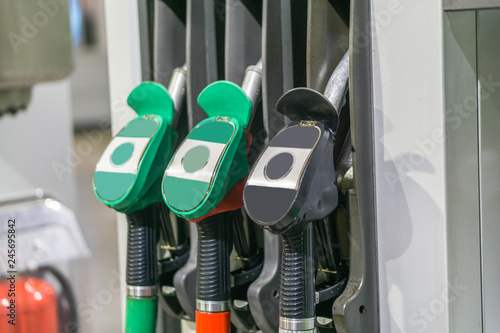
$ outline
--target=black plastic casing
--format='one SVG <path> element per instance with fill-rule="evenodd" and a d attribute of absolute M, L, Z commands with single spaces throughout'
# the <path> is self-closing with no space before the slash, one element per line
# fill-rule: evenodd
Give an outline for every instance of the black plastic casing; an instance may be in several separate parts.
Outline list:
<path fill-rule="evenodd" d="M 246 184 L 243 199 L 248 214 L 258 225 L 276 234 L 280 234 L 295 226 L 324 218 L 337 207 L 338 199 L 338 193 L 335 183 L 336 177 L 333 154 L 334 148 L 334 133 L 321 122 L 307 121 L 306 123 L 298 121 L 292 123 L 280 131 L 270 142 L 266 150 L 273 146 L 273 142 L 284 132 L 295 126 L 314 126 L 320 130 L 320 136 L 305 164 L 297 186 L 293 193 L 288 192 L 286 196 L 289 202 L 288 209 L 284 210 L 278 219 L 274 213 L 272 220 L 266 217 L 266 209 L 273 210 L 279 206 L 283 206 L 282 202 L 278 205 L 276 200 L 284 200 L 284 191 L 270 187 L 264 187 Z M 264 153 L 265 149 L 258 158 L 257 163 Z"/>

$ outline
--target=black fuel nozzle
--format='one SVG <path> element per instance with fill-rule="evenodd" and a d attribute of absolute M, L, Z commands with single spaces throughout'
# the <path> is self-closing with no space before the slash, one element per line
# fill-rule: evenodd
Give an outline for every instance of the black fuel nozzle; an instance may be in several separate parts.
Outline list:
<path fill-rule="evenodd" d="M 315 284 L 313 222 L 325 218 L 337 207 L 338 199 L 334 161 L 334 135 L 338 126 L 340 110 L 345 102 L 345 97 L 348 89 L 349 55 L 346 53 L 329 80 L 325 94 L 306 88 L 299 88 L 291 90 L 282 96 L 277 104 L 277 110 L 289 118 L 292 122 L 278 133 L 260 155 L 251 172 L 244 190 L 244 204 L 249 216 L 260 226 L 276 234 L 280 234 L 283 246 L 280 289 L 280 329 L 289 332 L 313 332 L 315 328 Z"/>

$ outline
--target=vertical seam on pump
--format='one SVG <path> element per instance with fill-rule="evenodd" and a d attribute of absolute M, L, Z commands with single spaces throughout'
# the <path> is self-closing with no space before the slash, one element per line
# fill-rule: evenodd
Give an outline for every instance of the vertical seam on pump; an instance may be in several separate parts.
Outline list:
<path fill-rule="evenodd" d="M 480 68 L 479 63 L 479 38 L 478 34 L 479 30 L 478 25 L 479 18 L 478 11 L 475 11 L 475 37 L 476 35 L 475 44 L 476 50 L 475 54 L 476 62 L 476 82 L 477 118 L 478 152 L 478 176 L 479 182 L 478 186 L 479 224 L 480 265 L 481 306 L 481 332 L 484 332 L 485 322 L 485 309 L 484 302 L 485 304 L 484 294 L 484 266 L 483 239 L 482 198 L 482 181 L 481 158 L 482 160 L 481 146 L 482 142 L 481 137 L 481 112 L 480 85 L 479 72 Z"/>
<path fill-rule="evenodd" d="M 373 60 L 374 51 L 373 42 L 373 33 L 376 26 L 370 21 L 370 32 L 368 42 L 368 51 L 369 49 L 368 64 L 369 68 L 368 73 L 370 79 L 369 98 L 371 117 L 370 121 L 371 133 L 371 150 L 372 154 L 371 158 L 372 178 L 372 198 L 371 198 L 373 213 L 373 238 L 375 246 L 373 250 L 376 263 L 375 264 L 375 268 L 373 286 L 375 290 L 375 294 L 377 306 L 376 313 L 376 325 L 377 323 L 376 331 L 381 332 L 380 311 L 380 284 L 378 260 L 379 260 L 378 241 L 378 220 L 377 215 L 378 211 L 377 200 L 377 180 L 376 175 L 377 168 L 375 159 L 376 153 L 376 143 L 374 139 L 375 131 L 375 116 L 374 114 L 375 110 L 374 101 Z M 367 6 L 368 16 L 370 19 L 373 14 L 373 1 L 369 0 L 365 6 Z"/>

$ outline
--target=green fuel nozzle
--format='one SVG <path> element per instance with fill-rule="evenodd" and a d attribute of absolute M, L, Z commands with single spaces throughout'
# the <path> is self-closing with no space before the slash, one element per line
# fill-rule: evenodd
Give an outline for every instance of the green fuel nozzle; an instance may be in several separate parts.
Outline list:
<path fill-rule="evenodd" d="M 137 112 L 138 116 L 127 123 L 111 141 L 97 164 L 93 184 L 95 194 L 100 201 L 119 212 L 125 213 L 128 223 L 127 263 L 126 268 L 127 296 L 126 325 L 125 332 L 130 333 L 144 332 L 155 333 L 158 302 L 157 291 L 157 267 L 156 248 L 159 237 L 159 226 L 162 221 L 164 205 L 161 193 L 161 182 L 164 171 L 171 158 L 177 137 L 174 123 L 181 111 L 184 97 L 185 70 L 179 69 L 174 72 L 170 86 L 175 88 L 170 95 L 165 86 L 152 82 L 143 82 L 131 92 L 127 100 L 129 106 Z"/>
<path fill-rule="evenodd" d="M 111 141 L 97 164 L 94 176 L 94 192 L 100 201 L 119 212 L 126 213 L 137 211 L 154 203 L 162 201 L 159 186 L 164 169 L 172 156 L 173 146 L 177 138 L 177 132 L 170 126 L 175 114 L 173 100 L 166 89 L 161 84 L 150 82 L 144 82 L 132 91 L 127 100 L 128 104 L 137 112 L 138 116 L 130 121 Z"/>
<path fill-rule="evenodd" d="M 218 81 L 206 87 L 198 97 L 198 103 L 209 117 L 196 125 L 175 153 L 165 172 L 162 187 L 164 200 L 171 210 L 179 216 L 197 223 L 198 237 L 196 299 L 196 332 L 212 332 L 229 333 L 231 328 L 229 308 L 230 288 L 230 255 L 233 247 L 232 228 L 235 211 L 243 206 L 242 194 L 245 178 L 248 174 L 247 145 L 250 141 L 245 130 L 251 121 L 252 113 L 259 101 L 261 86 L 261 62 L 247 69 L 242 87 L 228 81 Z"/>
<path fill-rule="evenodd" d="M 234 185 L 248 174 L 247 148 L 247 136 L 245 130 L 249 125 L 254 108 L 259 101 L 261 80 L 259 62 L 258 66 L 252 66 L 248 69 L 242 87 L 228 81 L 218 81 L 206 87 L 200 94 L 198 98 L 198 103 L 209 117 L 196 125 L 179 147 L 175 153 L 165 172 L 162 187 L 163 197 L 168 207 L 180 217 L 192 220 L 205 216 L 215 209 Z"/>

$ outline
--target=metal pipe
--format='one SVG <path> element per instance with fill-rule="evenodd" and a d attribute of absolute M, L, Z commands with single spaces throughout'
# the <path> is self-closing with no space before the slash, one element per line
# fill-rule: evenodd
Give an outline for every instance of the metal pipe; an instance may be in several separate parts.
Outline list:
<path fill-rule="evenodd" d="M 262 92 L 262 60 L 259 60 L 256 65 L 250 66 L 246 69 L 245 74 L 242 85 L 242 89 L 247 95 L 250 99 L 252 103 L 252 111 L 249 122 L 247 128 L 250 128 L 254 117 L 257 106 L 261 100 Z"/>
<path fill-rule="evenodd" d="M 341 109 L 345 104 L 346 100 L 346 95 L 349 88 L 349 51 L 347 51 L 332 74 L 326 86 L 324 94 L 327 99 L 331 102 L 335 109 L 338 115 Z"/>
<path fill-rule="evenodd" d="M 186 90 L 187 71 L 187 67 L 185 64 L 182 68 L 178 68 L 174 69 L 168 88 L 168 91 L 174 103 L 174 116 L 171 123 L 171 128 L 176 128 L 180 119 L 185 102 Z"/>

